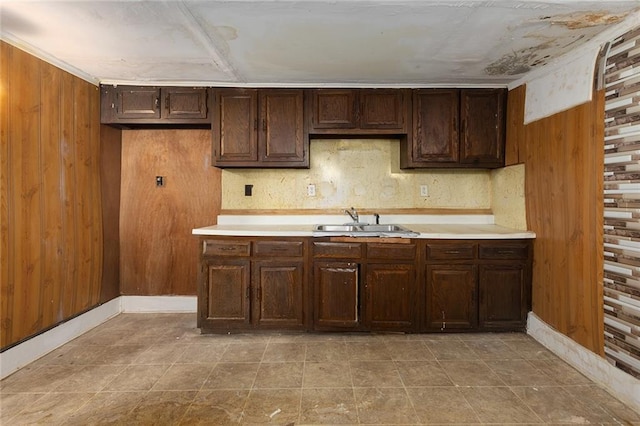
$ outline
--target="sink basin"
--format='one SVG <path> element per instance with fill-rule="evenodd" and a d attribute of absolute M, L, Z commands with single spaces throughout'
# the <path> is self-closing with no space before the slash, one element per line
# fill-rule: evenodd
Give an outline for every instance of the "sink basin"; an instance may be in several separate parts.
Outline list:
<path fill-rule="evenodd" d="M 316 225 L 314 229 L 314 235 L 320 236 L 333 235 L 362 236 L 385 236 L 389 235 L 398 236 L 416 236 L 417 234 L 403 226 L 394 224 L 386 224 L 382 225 L 376 224 L 345 224 L 341 225 L 325 224 L 320 225 Z"/>

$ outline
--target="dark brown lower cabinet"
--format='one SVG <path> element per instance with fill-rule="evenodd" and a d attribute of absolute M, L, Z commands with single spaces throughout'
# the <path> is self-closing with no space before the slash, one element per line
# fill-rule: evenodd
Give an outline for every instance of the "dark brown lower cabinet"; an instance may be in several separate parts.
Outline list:
<path fill-rule="evenodd" d="M 251 287 L 253 292 L 252 309 L 252 315 L 253 322 L 257 327 L 278 328 L 287 329 L 304 327 L 303 291 L 304 275 L 304 265 L 302 261 L 275 261 L 266 260 L 252 262 L 252 283 Z"/>
<path fill-rule="evenodd" d="M 198 299 L 198 328 L 207 329 L 222 327 L 227 328 L 243 328 L 248 326 L 250 322 L 250 263 L 248 259 L 205 258 L 202 263 L 202 277 L 199 284 Z"/>
<path fill-rule="evenodd" d="M 331 261 L 327 262 L 314 262 L 314 329 L 319 330 L 356 330 L 360 327 L 359 278 L 359 264 L 351 262 Z"/>
<path fill-rule="evenodd" d="M 462 264 L 456 265 L 430 265 L 426 267 L 427 274 L 426 309 L 426 329 L 432 331 L 470 330 L 476 328 L 478 323 L 477 290 L 477 267 L 473 265 Z"/>
<path fill-rule="evenodd" d="M 402 331 L 409 332 L 416 330 L 417 308 L 416 243 L 406 240 L 401 243 L 362 243 L 318 241 L 313 243 L 314 257 L 313 279 L 314 289 L 314 330 Z"/>
<path fill-rule="evenodd" d="M 367 329 L 378 331 L 414 331 L 416 320 L 416 269 L 415 264 L 403 263 L 376 264 L 368 263 L 366 267 L 365 289 L 364 294 L 366 300 L 364 321 Z"/>
<path fill-rule="evenodd" d="M 263 329 L 302 330 L 308 328 L 309 318 L 307 307 L 308 299 L 306 294 L 305 239 L 264 239 L 258 240 L 240 237 L 230 237 L 217 239 L 202 239 L 203 246 L 198 291 L 198 326 L 204 332 L 221 332 L 235 330 Z"/>
<path fill-rule="evenodd" d="M 246 237 L 203 238 L 198 291 L 198 326 L 205 332 L 215 332 L 260 330 L 375 331 L 404 332 L 502 331 L 524 330 L 531 305 L 531 258 L 532 246 L 530 240 L 421 240 L 365 241 L 346 237 L 342 239 Z"/>
<path fill-rule="evenodd" d="M 528 278 L 527 277 L 526 264 L 489 264 L 480 266 L 479 277 L 479 291 L 480 295 L 479 306 L 479 327 L 486 330 L 506 330 L 521 329 L 525 327 L 529 303 L 527 289 Z"/>

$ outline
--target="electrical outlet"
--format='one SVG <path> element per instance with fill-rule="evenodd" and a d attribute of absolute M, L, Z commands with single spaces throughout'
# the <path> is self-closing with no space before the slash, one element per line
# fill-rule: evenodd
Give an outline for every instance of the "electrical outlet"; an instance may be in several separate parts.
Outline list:
<path fill-rule="evenodd" d="M 424 197 L 428 197 L 428 189 L 427 185 L 420 185 L 420 196 Z"/>
<path fill-rule="evenodd" d="M 311 197 L 315 197 L 316 195 L 316 188 L 314 184 L 309 184 L 307 187 L 307 196 Z"/>

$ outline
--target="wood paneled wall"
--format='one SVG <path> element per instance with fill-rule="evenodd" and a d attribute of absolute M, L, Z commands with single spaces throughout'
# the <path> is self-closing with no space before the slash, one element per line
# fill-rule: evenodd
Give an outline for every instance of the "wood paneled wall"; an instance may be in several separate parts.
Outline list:
<path fill-rule="evenodd" d="M 103 234 L 101 188 L 101 157 L 98 88 L 8 44 L 0 42 L 2 62 L 1 84 L 2 102 L 0 125 L 2 129 L 0 182 L 1 212 L 1 323 L 0 323 L 2 349 L 35 334 L 98 304 L 102 288 L 103 258 Z"/>
<path fill-rule="evenodd" d="M 166 130 L 124 130 L 122 140 L 122 178 L 120 238 L 121 242 L 121 293 L 127 295 L 195 295 L 197 288 L 197 268 L 199 256 L 198 240 L 190 234 L 193 228 L 215 224 L 220 211 L 221 199 L 221 170 L 211 166 L 211 130 Z M 163 176 L 165 183 L 163 187 L 156 187 L 155 176 Z"/>
<path fill-rule="evenodd" d="M 508 111 L 508 164 L 524 163 L 527 217 L 528 227 L 538 235 L 534 244 L 533 292 L 533 312 L 550 325 L 583 346 L 598 354 L 603 355 L 603 307 L 603 184 L 604 92 L 596 92 L 592 101 L 523 126 L 526 87 L 521 86 L 509 92 Z"/>

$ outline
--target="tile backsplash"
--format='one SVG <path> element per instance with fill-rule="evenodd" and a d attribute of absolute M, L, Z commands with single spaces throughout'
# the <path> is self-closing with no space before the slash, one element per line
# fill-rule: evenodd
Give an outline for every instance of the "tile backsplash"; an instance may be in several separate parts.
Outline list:
<path fill-rule="evenodd" d="M 352 206 L 359 208 L 443 208 L 482 209 L 491 208 L 492 199 L 491 186 L 491 172 L 483 170 L 399 170 L 399 141 L 391 139 L 326 139 L 310 141 L 310 169 L 225 169 L 222 173 L 222 209 L 340 209 Z M 307 196 L 307 187 L 310 183 L 315 185 L 315 196 Z M 423 197 L 420 193 L 420 185 L 427 185 L 428 197 Z M 251 196 L 245 196 L 245 185 L 253 185 Z"/>

